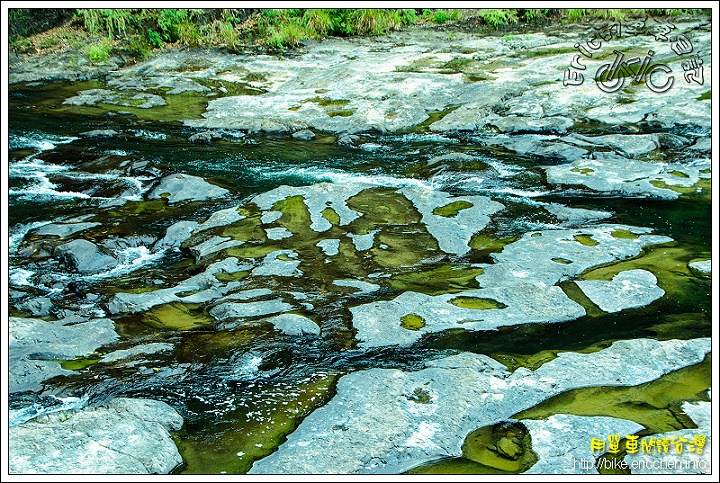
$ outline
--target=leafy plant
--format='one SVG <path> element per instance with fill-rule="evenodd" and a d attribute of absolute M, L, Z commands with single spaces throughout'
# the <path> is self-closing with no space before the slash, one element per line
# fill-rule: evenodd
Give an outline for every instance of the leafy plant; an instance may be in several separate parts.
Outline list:
<path fill-rule="evenodd" d="M 493 27 L 497 27 L 502 25 L 506 25 L 510 23 L 517 23 L 517 11 L 514 9 L 483 9 L 478 13 L 485 23 Z"/>
<path fill-rule="evenodd" d="M 109 53 L 112 46 L 112 41 L 109 37 L 102 40 L 96 45 L 90 45 L 86 47 L 84 52 L 89 61 L 96 64 L 100 64 L 106 62 L 109 58 Z"/>

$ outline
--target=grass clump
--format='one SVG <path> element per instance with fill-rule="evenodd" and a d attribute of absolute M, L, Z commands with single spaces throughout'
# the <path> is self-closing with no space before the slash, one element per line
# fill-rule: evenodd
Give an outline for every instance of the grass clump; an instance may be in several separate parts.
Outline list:
<path fill-rule="evenodd" d="M 95 44 L 87 46 L 84 50 L 85 55 L 89 61 L 95 64 L 102 64 L 108 61 L 110 56 L 110 51 L 112 47 L 112 40 L 108 37 Z"/>

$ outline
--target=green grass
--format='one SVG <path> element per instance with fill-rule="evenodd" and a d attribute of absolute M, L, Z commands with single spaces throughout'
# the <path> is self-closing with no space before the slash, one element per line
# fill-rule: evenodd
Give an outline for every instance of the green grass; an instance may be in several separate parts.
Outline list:
<path fill-rule="evenodd" d="M 84 51 L 85 55 L 89 61 L 95 64 L 102 64 L 109 60 L 110 55 L 110 51 L 112 47 L 112 41 L 109 37 L 102 40 L 96 44 L 87 46 Z"/>
<path fill-rule="evenodd" d="M 332 37 L 371 36 L 384 35 L 394 30 L 419 24 L 436 25 L 475 19 L 485 26 L 479 30 L 493 30 L 522 22 L 537 23 L 548 21 L 574 22 L 586 19 L 610 19 L 623 20 L 648 16 L 657 18 L 711 13 L 708 9 L 462 9 L 415 9 L 364 8 L 258 9 L 246 19 L 237 18 L 244 15 L 239 9 L 187 9 L 179 8 L 129 9 L 125 8 L 109 9 L 77 9 L 72 24 L 81 26 L 78 38 L 71 39 L 62 34 L 49 38 L 26 35 L 32 30 L 26 26 L 32 24 L 32 9 L 9 9 L 10 46 L 17 52 L 28 53 L 61 45 L 77 50 L 86 49 L 85 55 L 93 62 L 103 62 L 117 50 L 126 52 L 137 58 L 147 58 L 153 50 L 170 44 L 195 47 L 220 47 L 233 51 L 242 46 L 264 47 L 280 50 L 296 46 L 305 40 Z M 99 37 L 111 39 L 113 43 L 111 48 L 103 44 L 87 46 L 87 40 Z M 511 40 L 516 36 L 507 33 L 504 40 Z M 448 32 L 448 38 L 454 36 L 454 32 Z"/>

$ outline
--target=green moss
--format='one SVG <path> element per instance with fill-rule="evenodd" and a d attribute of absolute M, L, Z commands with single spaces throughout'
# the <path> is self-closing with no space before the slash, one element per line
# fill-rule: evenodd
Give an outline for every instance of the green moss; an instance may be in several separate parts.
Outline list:
<path fill-rule="evenodd" d="M 696 99 L 700 101 L 705 100 L 711 100 L 711 90 L 708 90 L 702 94 L 697 98 Z"/>
<path fill-rule="evenodd" d="M 591 235 L 588 235 L 583 234 L 579 235 L 576 235 L 572 238 L 576 241 L 586 246 L 595 246 L 600 244 L 597 241 L 593 239 Z"/>
<path fill-rule="evenodd" d="M 324 218 L 330 222 L 331 224 L 336 226 L 339 225 L 341 220 L 339 215 L 332 208 L 328 207 L 323 210 L 321 214 L 322 214 L 323 218 Z"/>
<path fill-rule="evenodd" d="M 250 272 L 248 271 L 240 271 L 231 273 L 221 272 L 215 273 L 214 276 L 217 280 L 224 283 L 242 280 L 248 276 Z"/>
<path fill-rule="evenodd" d="M 479 82 L 489 80 L 493 80 L 494 78 L 490 76 L 482 74 L 463 74 L 462 79 L 467 82 Z"/>
<path fill-rule="evenodd" d="M 448 301 L 451 304 L 461 308 L 472 309 L 477 310 L 500 309 L 507 307 L 506 305 L 500 302 L 487 298 L 459 296 Z"/>
<path fill-rule="evenodd" d="M 469 208 L 473 206 L 473 204 L 467 201 L 461 200 L 460 201 L 456 201 L 444 206 L 435 208 L 433 211 L 433 214 L 445 217 L 455 217 L 461 210 Z"/>
<path fill-rule="evenodd" d="M 515 241 L 520 237 L 516 236 L 499 239 L 493 238 L 482 233 L 478 233 L 472 237 L 468 245 L 472 249 L 481 251 L 486 254 L 500 252 L 507 245 Z"/>
<path fill-rule="evenodd" d="M 376 245 L 371 250 L 375 262 L 381 266 L 387 268 L 408 267 L 417 265 L 438 251 L 437 241 L 426 230 L 424 226 L 416 225 L 415 227 L 401 226 L 388 227 L 376 236 Z"/>
<path fill-rule="evenodd" d="M 312 222 L 309 211 L 302 195 L 296 195 L 276 202 L 272 209 L 284 213 L 279 220 L 279 224 L 286 228 L 294 234 L 298 234 L 307 233 L 311 230 L 310 226 Z"/>
<path fill-rule="evenodd" d="M 686 248 L 667 246 L 655 246 L 649 248 L 645 248 L 640 256 L 633 259 L 620 262 L 607 266 L 589 270 L 580 276 L 588 280 L 610 280 L 621 271 L 640 269 L 648 270 L 654 274 L 658 281 L 658 286 L 665 291 L 665 296 L 661 299 L 669 303 L 674 300 L 676 303 L 693 304 L 687 294 L 694 294 L 701 298 L 707 289 L 709 281 L 694 277 L 688 266 L 689 261 L 695 258 L 693 252 Z"/>
<path fill-rule="evenodd" d="M 623 239 L 636 239 L 640 236 L 628 230 L 624 229 L 616 229 L 618 230 L 614 230 L 611 234 L 614 238 Z"/>
<path fill-rule="evenodd" d="M 83 369 L 98 362 L 100 359 L 96 358 L 84 357 L 78 357 L 74 359 L 62 361 L 58 361 L 63 369 L 67 370 L 71 370 L 75 371 Z"/>
<path fill-rule="evenodd" d="M 159 200 L 141 201 L 129 201 L 123 205 L 109 211 L 109 215 L 115 217 L 125 217 L 129 215 L 135 215 L 143 213 L 164 211 L 169 208 L 167 201 L 164 199 Z"/>
<path fill-rule="evenodd" d="M 430 270 L 417 269 L 407 273 L 396 274 L 387 281 L 390 287 L 401 292 L 410 291 L 433 295 L 462 292 L 471 289 L 479 288 L 476 278 L 483 272 L 483 268 L 475 268 L 459 265 L 443 265 Z"/>
<path fill-rule="evenodd" d="M 554 262 L 562 264 L 569 264 L 573 263 L 572 261 L 561 257 L 557 257 L 550 259 Z"/>
<path fill-rule="evenodd" d="M 318 104 L 323 107 L 340 107 L 348 105 L 350 102 L 349 100 L 341 99 L 333 99 L 322 97 L 315 97 L 309 98 L 304 100 L 304 102 L 313 102 Z"/>
<path fill-rule="evenodd" d="M 432 404 L 432 397 L 430 393 L 421 387 L 415 387 L 412 395 L 405 397 L 409 400 L 418 404 Z"/>
<path fill-rule="evenodd" d="M 675 170 L 674 170 L 667 173 L 674 176 L 688 179 L 690 176 L 683 172 Z"/>
<path fill-rule="evenodd" d="M 559 285 L 564 292 L 569 298 L 583 307 L 588 317 L 599 317 L 605 315 L 605 312 L 600 309 L 595 303 L 591 301 L 574 281 L 569 281 L 565 282 L 561 282 Z"/>
<path fill-rule="evenodd" d="M 420 133 L 424 133 L 429 130 L 429 126 L 438 121 L 442 119 L 447 115 L 455 110 L 461 106 L 459 105 L 450 105 L 439 111 L 426 111 L 428 118 L 413 129 L 414 132 Z"/>
<path fill-rule="evenodd" d="M 630 420 L 642 425 L 651 433 L 657 433 L 695 427 L 694 424 L 681 414 L 678 405 L 684 401 L 707 400 L 706 393 L 711 384 L 711 358 L 709 353 L 701 363 L 672 372 L 648 383 L 630 387 L 616 386 L 601 386 L 570 390 L 546 400 L 534 407 L 520 412 L 512 417 L 516 419 L 543 419 L 556 414 L 571 414 L 581 416 L 607 416 Z"/>
<path fill-rule="evenodd" d="M 389 225 L 408 225 L 420 222 L 421 217 L 412 203 L 404 196 L 389 188 L 372 188 L 363 191 L 349 198 L 346 203 L 349 208 L 364 215 L 348 224 L 349 232 L 361 235 L 366 234 L 376 229 Z"/>
<path fill-rule="evenodd" d="M 690 338 L 709 337 L 712 333 L 712 322 L 708 313 L 683 313 L 679 314 L 670 314 L 659 317 L 658 324 L 653 325 L 647 329 L 653 336 L 659 340 L 681 339 Z"/>
<path fill-rule="evenodd" d="M 462 458 L 448 458 L 421 465 L 406 472 L 403 474 L 418 474 L 441 475 L 463 474 L 470 475 L 480 475 L 484 474 L 491 475 L 514 474 L 511 472 L 505 471 L 460 457 Z"/>
<path fill-rule="evenodd" d="M 329 110 L 326 111 L 326 114 L 330 117 L 350 117 L 358 110 L 355 108 L 352 109 Z"/>
<path fill-rule="evenodd" d="M 188 330 L 211 324 L 214 320 L 200 309 L 201 304 L 186 304 L 174 302 L 173 303 L 165 304 L 154 307 L 143 314 L 142 321 L 146 324 L 154 327 L 171 329 L 176 330 Z"/>
<path fill-rule="evenodd" d="M 520 423 L 512 423 L 506 422 L 480 428 L 472 432 L 466 437 L 462 447 L 463 456 L 468 459 L 499 470 L 510 473 L 520 473 L 526 471 L 539 460 L 532 448 L 530 432 Z"/>
<path fill-rule="evenodd" d="M 661 180 L 651 180 L 650 184 L 658 188 L 672 190 L 678 193 L 685 197 L 696 199 L 705 203 L 710 204 L 711 202 L 711 179 L 707 178 L 702 178 L 695 185 L 688 187 L 670 185 Z"/>
<path fill-rule="evenodd" d="M 580 168 L 574 167 L 569 171 L 574 172 L 575 172 L 587 175 L 594 172 L 594 170 L 590 168 Z"/>
<path fill-rule="evenodd" d="M 421 316 L 414 314 L 407 314 L 401 318 L 401 327 L 402 327 L 408 330 L 419 330 L 425 326 L 425 320 Z"/>
<path fill-rule="evenodd" d="M 296 106 L 292 106 L 288 107 L 288 110 L 293 111 L 298 111 L 301 107 L 302 106 L 294 105 Z"/>
<path fill-rule="evenodd" d="M 224 250 L 228 257 L 249 258 L 258 258 L 263 257 L 274 251 L 281 249 L 282 247 L 274 245 L 253 243 L 250 243 L 239 246 L 230 247 Z"/>
<path fill-rule="evenodd" d="M 474 62 L 472 59 L 467 58 L 455 57 L 449 61 L 439 67 L 441 69 L 441 73 L 457 73 L 461 72 Z"/>
<path fill-rule="evenodd" d="M 336 376 L 326 375 L 317 375 L 309 382 L 299 384 L 275 383 L 256 383 L 254 388 L 245 390 L 242 395 L 234 398 L 238 408 L 224 415 L 221 421 L 206 425 L 191 435 L 181 432 L 175 434 L 175 441 L 186 465 L 182 470 L 182 474 L 246 474 L 254 461 L 272 453 L 305 416 L 328 400 Z"/>
<path fill-rule="evenodd" d="M 443 64 L 436 56 L 428 56 L 417 59 L 412 61 L 408 64 L 401 66 L 396 66 L 395 71 L 400 72 L 413 72 L 417 73 L 428 72 L 438 68 Z"/>
<path fill-rule="evenodd" d="M 245 242 L 253 241 L 266 242 L 267 240 L 266 233 L 262 226 L 261 215 L 260 213 L 253 213 L 245 218 L 231 224 L 224 228 L 221 236 L 228 237 Z"/>

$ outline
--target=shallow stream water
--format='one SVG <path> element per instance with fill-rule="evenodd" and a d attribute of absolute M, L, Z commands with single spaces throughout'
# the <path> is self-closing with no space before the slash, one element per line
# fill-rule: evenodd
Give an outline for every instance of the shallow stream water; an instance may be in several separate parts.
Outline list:
<path fill-rule="evenodd" d="M 45 295 L 53 299 L 60 312 L 94 304 L 96 316 L 108 316 L 103 305 L 113 293 L 170 286 L 201 270 L 189 253 L 177 250 L 151 252 L 141 243 L 125 248 L 119 266 L 103 274 L 79 275 L 52 264 L 34 264 L 18 254 L 32 229 L 57 220 L 85 219 L 102 223 L 90 232 L 98 240 L 110 237 L 163 238 L 168 227 L 182 219 L 201 222 L 220 209 L 247 203 L 252 220 L 251 197 L 282 185 L 309 186 L 318 183 L 367 183 L 373 194 L 351 200 L 382 221 L 381 241 L 390 246 L 388 255 L 376 249 L 374 261 L 347 259 L 341 263 L 326 264 L 319 249 L 301 248 L 303 278 L 263 280 L 263 287 L 292 294 L 311 303 L 310 316 L 321 328 L 321 336 L 300 338 L 280 335 L 259 319 L 236 327 L 209 322 L 203 307 L 172 307 L 113 318 L 122 341 L 101 352 L 152 342 L 168 342 L 175 351 L 152 355 L 137 365 L 97 364 L 98 353 L 74 362 L 75 373 L 52 380 L 43 393 L 12 395 L 11 410 L 32 406 L 41 411 L 55 407 L 56 399 L 98 402 L 113 396 L 146 397 L 166 401 L 182 414 L 187 424 L 175 437 L 185 462 L 179 473 L 245 473 L 256 459 L 271 453 L 307 414 L 330 399 L 339 376 L 366 368 L 422 369 L 425 360 L 464 351 L 486 354 L 511 367 L 536 367 L 559 351 L 597 350 L 616 340 L 644 337 L 686 339 L 711 336 L 710 280 L 693 276 L 686 266 L 691 260 L 711 258 L 711 210 L 709 186 L 673 201 L 612 196 L 580 188 L 548 185 L 542 165 L 554 162 L 521 157 L 477 143 L 479 137 L 503 136 L 493 133 L 440 135 L 421 128 L 405 134 L 363 134 L 353 147 L 338 145 L 336 137 L 321 134 L 312 142 L 294 140 L 290 135 L 262 135 L 225 131 L 221 140 L 209 146 L 187 142 L 195 131 L 173 121 L 195 111 L 189 99 L 163 120 L 143 118 L 121 110 L 63 106 L 61 101 L 91 84 L 49 84 L 39 87 L 13 86 L 10 91 L 9 256 L 11 293 Z M 377 300 L 390 300 L 408 289 L 429 294 L 457 293 L 477 287 L 472 269 L 493 261 L 492 255 L 527 232 L 557 228 L 561 223 L 542 207 L 549 203 L 613 213 L 602 222 L 649 228 L 653 234 L 672 237 L 672 243 L 647 247 L 641 256 L 587 272 L 583 278 L 608 280 L 619 271 L 640 268 L 652 271 L 666 295 L 647 306 L 606 314 L 586 298 L 571 279 L 560 284 L 567 295 L 587 309 L 587 316 L 560 323 L 521 324 L 488 331 L 470 331 L 459 328 L 425 336 L 410 346 L 361 348 L 355 339 L 349 308 Z M 416 186 L 457 195 L 485 195 L 505 206 L 478 235 L 472 250 L 462 257 L 443 254 L 426 232 L 416 228 L 418 214 L 395 189 Z M 231 198 L 172 206 L 146 197 L 157 178 L 172 173 L 193 174 L 233 192 Z M 357 295 L 330 285 L 343 275 L 373 281 L 371 274 L 383 273 L 386 280 L 377 292 Z M 488 467 L 466 460 L 442 463 L 435 471 L 484 472 Z M 452 152 L 472 155 L 476 161 L 432 167 L 426 161 Z M 111 138 L 84 138 L 80 132 L 109 128 L 121 133 Z M 705 372 L 696 376 L 698 393 L 710 386 Z M 297 213 L 296 232 L 309 231 L 303 213 Z M 11 315 L 28 315 L 14 307 L 11 294 Z M 591 134 L 606 134 L 613 131 L 600 127 Z M 128 200 L 113 207 L 110 200 Z"/>

